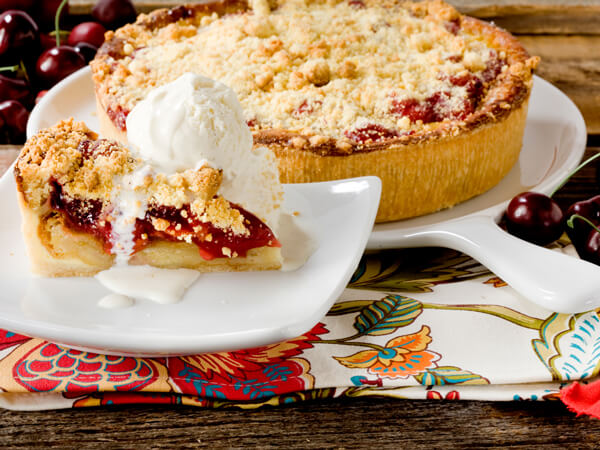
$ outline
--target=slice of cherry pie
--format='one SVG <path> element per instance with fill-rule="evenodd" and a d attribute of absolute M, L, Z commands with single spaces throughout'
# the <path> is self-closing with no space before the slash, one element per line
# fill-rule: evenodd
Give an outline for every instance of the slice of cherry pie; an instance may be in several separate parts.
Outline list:
<path fill-rule="evenodd" d="M 208 165 L 167 175 L 146 170 L 141 160 L 134 157 L 128 149 L 114 141 L 99 138 L 83 124 L 70 119 L 42 131 L 28 140 L 19 157 L 14 170 L 23 220 L 23 231 L 34 273 L 48 276 L 88 276 L 111 267 L 119 257 L 131 264 L 146 264 L 163 268 L 188 268 L 204 271 L 265 270 L 280 268 L 281 263 L 280 243 L 268 225 L 250 212 L 222 197 L 218 192 L 222 179 L 222 172 Z"/>

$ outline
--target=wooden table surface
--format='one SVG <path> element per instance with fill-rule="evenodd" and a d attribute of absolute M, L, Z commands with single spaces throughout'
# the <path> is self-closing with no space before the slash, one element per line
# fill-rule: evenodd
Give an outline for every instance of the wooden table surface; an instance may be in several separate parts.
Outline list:
<path fill-rule="evenodd" d="M 336 448 L 376 446 L 387 448 L 498 447 L 597 448 L 600 441 L 600 421 L 586 417 L 577 418 L 558 402 L 524 402 L 414 401 L 371 398 L 328 400 L 251 411 L 237 410 L 211 410 L 182 407 L 141 406 L 43 412 L 26 412 L 0 411 L 0 448 L 85 448 L 103 446 L 110 448 L 171 448 L 199 446 L 222 447 L 258 446 L 262 447 L 291 446 L 306 448 Z M 543 58 L 538 74 L 552 82 L 570 96 L 583 112 L 589 131 L 588 154 L 600 151 L 600 0 L 523 0 L 477 1 L 458 0 L 450 1 L 463 11 L 497 23 L 518 34 L 529 51 Z M 573 202 L 600 193 L 595 167 L 591 166 L 581 171 L 555 197 L 564 208 Z M 71 13 L 88 14 L 93 3 L 89 0 L 71 0 Z M 140 11 L 178 2 L 173 0 L 144 0 L 136 2 Z M 0 168 L 5 167 L 17 152 L 13 148 L 0 149 Z"/>

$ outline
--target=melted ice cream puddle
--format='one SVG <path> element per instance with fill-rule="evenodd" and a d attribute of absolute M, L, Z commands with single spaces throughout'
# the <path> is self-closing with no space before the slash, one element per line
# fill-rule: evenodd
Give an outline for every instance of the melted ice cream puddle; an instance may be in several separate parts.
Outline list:
<path fill-rule="evenodd" d="M 127 297 L 148 299 L 163 304 L 175 303 L 180 300 L 185 292 L 198 278 L 200 272 L 189 269 L 161 269 L 145 265 L 139 266 L 121 266 L 117 265 L 108 270 L 98 273 L 96 277 L 104 286 L 116 293 Z"/>
<path fill-rule="evenodd" d="M 123 295 L 114 293 L 108 295 L 104 297 L 98 302 L 98 306 L 103 308 L 108 309 L 124 308 L 132 306 L 135 302 L 133 298 Z"/>

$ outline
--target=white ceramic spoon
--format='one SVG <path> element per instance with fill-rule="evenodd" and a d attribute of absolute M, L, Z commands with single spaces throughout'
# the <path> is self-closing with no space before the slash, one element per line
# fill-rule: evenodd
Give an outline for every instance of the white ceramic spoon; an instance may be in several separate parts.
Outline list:
<path fill-rule="evenodd" d="M 451 248 L 470 255 L 488 268 L 527 299 L 552 311 L 567 313 L 588 311 L 600 306 L 600 267 L 577 258 L 525 242 L 507 233 L 496 224 L 492 217 L 484 215 L 474 215 L 411 232 L 403 236 L 403 247 L 437 246 Z"/>
<path fill-rule="evenodd" d="M 539 305 L 553 311 L 566 313 L 581 312 L 600 306 L 600 267 L 570 256 L 527 243 L 504 232 L 497 224 L 511 198 L 521 192 L 531 190 L 548 194 L 577 166 L 585 150 L 587 133 L 584 121 L 576 106 L 560 91 L 542 79 L 536 78 L 531 98 L 522 152 L 518 163 L 499 185 L 486 193 L 450 209 L 418 218 L 376 225 L 366 248 L 373 249 L 432 246 L 448 247 L 466 253 L 482 263 L 526 298 Z"/>

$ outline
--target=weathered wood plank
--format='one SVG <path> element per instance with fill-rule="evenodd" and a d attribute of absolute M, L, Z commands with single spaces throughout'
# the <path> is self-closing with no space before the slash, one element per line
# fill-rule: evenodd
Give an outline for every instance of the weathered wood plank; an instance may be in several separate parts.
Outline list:
<path fill-rule="evenodd" d="M 191 448 L 200 446 L 214 448 L 394 448 L 472 448 L 513 446 L 520 448 L 596 448 L 600 438 L 600 421 L 584 417 L 577 418 L 560 403 L 514 402 L 508 403 L 415 401 L 380 399 L 342 399 L 301 404 L 276 408 L 246 411 L 236 410 L 205 410 L 186 407 L 116 407 L 108 409 L 71 410 L 21 413 L 1 411 L 0 444 L 3 448 L 96 448 L 101 445 L 111 449 L 132 448 Z"/>
<path fill-rule="evenodd" d="M 542 34 L 567 34 L 571 33 L 584 34 L 600 34 L 600 0 L 581 0 L 576 2 L 565 0 L 480 0 L 475 1 L 463 0 L 448 0 L 464 13 L 488 20 L 493 20 L 501 26 L 515 33 Z M 134 2 L 139 12 L 146 12 L 161 7 L 171 7 L 186 2 L 186 0 L 138 0 Z M 70 0 L 70 9 L 73 14 L 89 14 L 94 4 L 94 0 Z M 200 2 L 197 0 L 187 0 L 188 3 Z"/>
<path fill-rule="evenodd" d="M 521 8 L 485 8 L 473 11 L 469 14 L 485 20 L 491 21 L 515 34 L 577 34 L 600 35 L 600 6 L 580 6 L 576 5 L 568 8 L 541 7 Z"/>
<path fill-rule="evenodd" d="M 530 53 L 541 57 L 542 61 L 536 73 L 555 85 L 564 92 L 577 104 L 585 118 L 589 134 L 600 134 L 600 36 L 519 36 L 520 40 Z"/>

